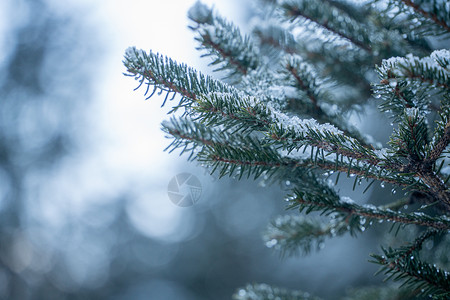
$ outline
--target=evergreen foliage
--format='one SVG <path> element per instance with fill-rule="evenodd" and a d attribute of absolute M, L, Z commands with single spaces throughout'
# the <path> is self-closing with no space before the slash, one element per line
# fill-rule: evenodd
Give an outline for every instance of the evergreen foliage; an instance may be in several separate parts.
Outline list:
<path fill-rule="evenodd" d="M 445 269 L 450 263 L 437 259 L 433 263 L 422 260 L 419 252 L 425 240 L 438 237 L 446 241 L 434 247 L 448 247 L 446 236 L 450 229 L 450 148 L 450 51 L 446 49 L 434 50 L 430 41 L 436 37 L 445 42 L 450 36 L 450 6 L 448 1 L 422 0 L 347 1 L 341 0 L 259 0 L 251 33 L 243 34 L 241 30 L 199 1 L 188 12 L 200 51 L 212 60 L 211 64 L 224 78 L 220 81 L 161 55 L 130 47 L 125 54 L 126 75 L 133 77 L 146 87 L 148 99 L 156 92 L 165 94 L 165 100 L 177 100 L 171 113 L 183 108 L 183 115 L 163 123 L 163 129 L 173 141 L 167 149 L 189 153 L 189 159 L 197 160 L 221 176 L 250 177 L 282 182 L 289 186 L 288 207 L 307 214 L 318 212 L 322 216 L 288 215 L 274 220 L 264 235 L 266 245 L 288 255 L 320 249 L 325 239 L 348 233 L 356 235 L 384 221 L 391 222 L 397 232 L 416 225 L 421 231 L 412 243 L 405 246 L 382 248 L 382 255 L 372 254 L 373 262 L 381 265 L 380 272 L 402 283 L 402 290 L 391 287 L 369 287 L 351 291 L 346 299 L 380 299 L 389 294 L 392 299 L 410 299 L 416 297 L 450 299 L 450 280 Z M 350 123 L 349 118 L 376 100 L 381 111 L 392 117 L 394 128 L 388 145 L 382 145 Z M 338 193 L 339 175 L 354 178 L 353 189 L 365 182 L 365 193 L 376 181 L 383 186 L 389 184 L 406 193 L 393 202 L 381 205 L 365 204 Z M 314 299 L 304 292 L 292 292 L 262 284 L 253 284 L 236 292 L 235 299 Z"/>

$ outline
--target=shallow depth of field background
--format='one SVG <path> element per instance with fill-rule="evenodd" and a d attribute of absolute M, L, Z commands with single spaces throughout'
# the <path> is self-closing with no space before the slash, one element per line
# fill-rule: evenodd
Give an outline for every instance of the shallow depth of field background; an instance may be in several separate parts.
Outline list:
<path fill-rule="evenodd" d="M 212 75 L 207 59 L 200 59 L 186 15 L 194 0 L 67 1 L 47 0 L 5 0 L 0 3 L 0 299 L 230 299 L 234 291 L 247 283 L 258 282 L 303 290 L 331 300 L 343 295 L 347 288 L 380 282 L 381 278 L 372 276 L 377 267 L 367 262 L 369 252 L 377 251 L 379 243 L 374 232 L 368 232 L 356 239 L 346 236 L 328 241 L 307 257 L 282 258 L 264 245 L 260 234 L 274 217 L 284 212 L 285 186 L 275 184 L 268 187 L 260 181 L 225 179 L 219 180 L 194 163 L 185 162 L 188 157 L 162 151 L 169 143 L 160 129 L 160 123 L 168 118 L 169 106 L 161 108 L 162 98 L 157 96 L 144 102 L 143 90 L 132 91 L 139 83 L 123 75 L 122 57 L 126 48 L 131 46 L 162 53 Z M 168 199 L 167 186 L 172 177 L 181 172 L 189 172 L 198 177 L 202 185 L 202 194 L 198 203 L 188 208 L 177 207 Z M 245 28 L 251 16 L 250 0 L 204 0 L 224 16 Z M 343 179 L 342 192 L 355 197 L 362 203 L 383 189 L 377 185 L 360 199 L 360 190 L 352 192 Z"/>

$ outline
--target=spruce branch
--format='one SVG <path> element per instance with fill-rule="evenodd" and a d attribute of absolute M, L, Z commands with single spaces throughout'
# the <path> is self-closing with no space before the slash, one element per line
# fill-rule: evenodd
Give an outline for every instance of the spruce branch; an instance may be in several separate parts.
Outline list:
<path fill-rule="evenodd" d="M 201 152 L 200 161 L 211 164 L 214 170 L 221 169 L 221 176 L 228 174 L 231 176 L 233 171 L 237 171 L 240 178 L 245 173 L 249 177 L 253 175 L 257 179 L 264 171 L 270 174 L 284 170 L 291 170 L 300 169 L 307 170 L 320 168 L 321 170 L 338 171 L 351 176 L 356 176 L 355 181 L 363 178 L 379 180 L 397 185 L 411 188 L 419 190 L 426 190 L 425 187 L 413 179 L 400 176 L 385 169 L 355 164 L 350 167 L 337 157 L 334 161 L 325 159 L 319 155 L 315 155 L 311 150 L 310 158 L 302 157 L 294 158 L 287 156 L 281 156 L 278 152 L 268 146 L 270 144 L 256 140 L 252 140 L 252 149 L 244 149 L 227 145 L 222 145 L 213 148 L 207 152 Z"/>
<path fill-rule="evenodd" d="M 417 90 L 417 86 L 413 86 L 410 82 L 404 81 L 396 81 L 390 82 L 389 80 L 383 79 L 380 84 L 373 85 L 373 90 L 376 98 L 381 98 L 383 101 L 379 107 L 381 111 L 391 113 L 394 122 L 399 122 L 404 113 L 405 108 L 418 108 L 422 111 L 426 111 L 433 109 L 429 100 L 429 94 L 426 93 L 426 90 Z"/>
<path fill-rule="evenodd" d="M 213 122 L 218 121 L 218 117 L 235 122 L 228 124 L 228 129 L 240 123 L 243 129 L 243 124 L 247 123 L 246 128 L 253 127 L 266 130 L 276 124 L 288 118 L 280 113 L 272 111 L 252 98 L 240 99 L 239 93 L 231 87 L 200 75 L 183 65 L 179 65 L 166 58 L 165 61 L 161 56 L 146 53 L 132 48 L 127 53 L 127 63 L 129 72 L 146 79 L 156 87 L 163 88 L 180 93 L 184 98 L 190 100 L 187 105 L 192 106 L 193 101 L 197 104 L 194 108 L 202 114 L 206 121 Z M 298 141 L 307 137 L 310 144 L 311 137 L 317 140 L 313 146 L 342 155 L 347 155 L 356 159 L 367 158 L 367 156 L 355 155 L 337 147 L 330 147 L 330 143 L 320 141 L 324 139 L 331 143 L 349 142 L 353 149 L 357 145 L 353 140 L 342 135 L 331 126 L 327 125 L 318 126 L 317 124 L 298 119 L 295 127 L 300 133 Z M 266 170 L 284 166 L 308 167 L 317 166 L 327 169 L 343 171 L 348 168 L 324 161 L 320 162 L 304 161 L 298 163 L 265 161 L 237 159 L 233 157 L 226 158 L 219 155 L 213 155 L 211 160 L 224 166 L 225 173 L 228 165 L 239 165 L 244 169 L 252 170 L 252 166 L 258 166 L 255 170 L 257 175 Z M 348 171 L 348 173 L 386 181 L 391 183 L 411 185 L 415 182 L 396 182 L 396 178 L 374 174 L 360 168 Z M 192 90 L 201 93 L 207 92 L 209 86 L 227 91 L 229 93 L 210 93 L 201 97 L 194 93 L 188 92 Z M 165 76 L 157 75 L 161 68 L 174 71 Z M 271 137 L 280 137 L 280 132 L 275 134 L 271 133 Z M 290 132 L 298 136 L 298 132 L 290 128 Z M 361 151 L 369 151 L 360 146 Z M 371 158 L 376 157 L 371 154 Z M 435 181 L 430 182 L 435 185 Z"/>
<path fill-rule="evenodd" d="M 417 174 L 430 189 L 431 191 L 431 195 L 433 195 L 435 199 L 441 202 L 445 206 L 447 211 L 450 211 L 450 191 L 444 183 L 435 173 L 430 170 L 426 170 L 422 171 L 419 171 Z"/>
<path fill-rule="evenodd" d="M 199 98 L 195 109 L 199 114 L 204 122 L 210 124 L 223 125 L 227 128 L 235 128 L 235 131 L 242 130 L 245 132 L 258 131 L 267 131 L 272 122 L 271 112 L 264 103 L 252 96 L 241 95 L 226 93 L 210 93 Z"/>
<path fill-rule="evenodd" d="M 243 37 L 240 31 L 237 27 L 220 16 L 213 13 L 212 9 L 201 3 L 198 2 L 189 10 L 188 17 L 197 24 L 189 27 L 198 34 L 196 38 L 200 45 L 197 49 L 207 51 L 203 56 L 209 56 L 214 59 L 210 64 L 219 66 L 215 71 L 227 70 L 231 72 L 226 77 L 232 77 L 239 74 L 244 76 L 250 71 L 256 69 L 260 63 L 259 60 L 259 53 L 248 36 Z"/>
<path fill-rule="evenodd" d="M 183 96 L 178 107 L 185 106 L 192 108 L 208 123 L 226 124 L 230 128 L 237 126 L 241 129 L 246 128 L 256 130 L 265 131 L 282 121 L 293 123 L 288 117 L 266 106 L 249 96 L 244 96 L 232 87 L 199 74 L 194 70 L 183 65 L 179 65 L 171 60 L 152 53 L 148 54 L 141 50 L 131 48 L 127 51 L 125 63 L 130 73 L 143 81 L 148 79 L 148 84 L 166 91 L 177 92 Z M 333 143 L 340 139 L 357 143 L 354 139 L 344 137 L 335 127 L 328 125 L 319 125 L 313 120 L 301 120 L 297 118 L 295 126 L 300 132 L 300 138 L 305 139 L 305 132 L 309 133 L 317 142 L 315 146 L 334 151 L 339 154 L 351 155 L 351 152 L 336 151 L 337 147 L 330 147 L 330 143 L 322 143 L 316 138 L 324 138 Z M 396 182 L 392 179 L 368 173 L 361 169 L 350 172 L 354 174 L 369 175 L 366 177 L 381 179 L 387 182 Z M 254 162 L 245 162 L 234 159 L 228 160 L 216 156 L 213 160 L 246 165 L 256 164 Z M 317 165 L 329 170 L 333 169 L 343 171 L 347 168 L 340 166 L 335 168 L 334 164 L 325 162 Z M 221 90 L 224 92 L 210 93 L 211 90 Z M 302 163 L 303 166 L 312 166 L 312 163 Z M 338 133 L 338 137 L 333 137 L 334 133 Z M 168 70 L 163 74 L 162 70 Z M 275 135 L 268 136 L 278 136 L 280 132 Z"/>
<path fill-rule="evenodd" d="M 281 8 L 284 9 L 286 16 L 293 19 L 300 17 L 316 24 L 324 28 L 335 35 L 349 41 L 353 44 L 371 53 L 370 39 L 365 28 L 344 12 L 332 6 L 328 3 L 323 1 L 319 3 L 316 1 L 291 1 L 287 0 L 281 2 Z M 337 16 L 345 20 L 341 22 L 337 21 Z"/>
<path fill-rule="evenodd" d="M 361 51 L 360 48 L 351 46 L 347 41 L 335 43 L 335 39 L 329 37 L 322 34 L 312 34 L 311 30 L 301 31 L 295 31 L 296 25 L 291 31 L 273 24 L 276 21 L 280 21 L 278 11 L 285 11 L 276 5 L 275 7 L 275 19 L 271 22 L 261 22 L 254 30 L 255 34 L 258 36 L 262 47 L 269 45 L 269 52 L 271 57 L 278 55 L 282 52 L 301 56 L 317 67 L 318 72 L 325 76 L 332 75 L 337 82 L 344 83 L 349 85 L 347 90 L 355 90 L 358 96 L 350 94 L 340 101 L 340 106 L 345 102 L 352 103 L 363 99 L 358 95 L 367 93 L 370 89 L 370 85 L 364 75 L 367 71 L 371 69 L 373 64 L 373 58 L 365 51 Z M 343 7 L 338 3 L 329 1 L 330 7 Z M 292 106 L 296 107 L 299 105 L 294 102 Z M 316 117 L 313 113 L 311 116 Z M 313 5 L 320 5 L 316 3 Z"/>
<path fill-rule="evenodd" d="M 232 95 L 221 93 L 212 93 L 198 99 L 198 106 L 193 109 L 200 113 L 203 120 L 211 124 L 225 125 L 226 129 L 238 126 L 238 129 L 255 130 L 266 133 L 272 142 L 284 147 L 289 152 L 295 149 L 298 150 L 304 146 L 311 146 L 319 148 L 329 152 L 361 160 L 366 160 L 370 164 L 377 164 L 382 161 L 374 151 L 362 144 L 356 139 L 347 136 L 341 131 L 335 127 L 329 124 L 319 124 L 313 119 L 306 120 L 296 117 L 292 117 L 280 112 L 271 105 L 262 103 L 252 96 L 237 97 Z"/>
<path fill-rule="evenodd" d="M 383 272 L 387 277 L 385 280 L 393 279 L 395 281 L 403 281 L 402 286 L 407 286 L 409 289 L 414 290 L 420 295 L 433 295 L 433 299 L 447 299 L 450 295 L 450 283 L 448 272 L 440 269 L 433 265 L 424 262 L 418 257 L 424 241 L 442 232 L 437 230 L 432 229 L 425 232 L 415 240 L 412 244 L 396 249 L 386 249 L 382 247 L 383 255 L 371 254 L 371 257 L 375 259 L 373 262 L 382 266 L 376 274 Z"/>
<path fill-rule="evenodd" d="M 327 2 L 330 6 L 335 7 L 341 12 L 343 12 L 350 16 L 357 21 L 361 23 L 365 23 L 363 22 L 366 21 L 369 16 L 371 8 L 370 6 L 365 4 L 366 3 L 359 3 L 343 2 L 339 0 L 324 0 L 322 1 Z"/>
<path fill-rule="evenodd" d="M 353 128 L 340 118 L 336 112 L 327 112 L 327 110 L 322 108 L 322 105 L 325 106 L 334 101 L 330 95 L 329 88 L 333 88 L 330 78 L 325 78 L 319 75 L 316 69 L 310 64 L 306 62 L 299 55 L 288 55 L 285 59 L 285 68 L 281 71 L 286 75 L 286 79 L 291 85 L 296 87 L 303 99 L 299 101 L 291 100 L 287 109 L 301 115 L 305 114 L 312 117 L 321 123 L 328 123 L 340 129 L 346 135 L 360 141 L 363 146 L 372 148 L 367 138 L 363 137 L 356 128 Z M 295 103 L 300 101 L 301 104 Z"/>
<path fill-rule="evenodd" d="M 271 286 L 267 284 L 249 284 L 244 288 L 239 288 L 233 296 L 233 300 L 257 300 L 272 299 L 295 300 L 320 300 L 321 298 L 316 297 L 312 296 L 308 293 L 299 291 L 294 291 L 276 287 Z"/>
<path fill-rule="evenodd" d="M 189 159 L 197 159 L 203 162 L 208 162 L 214 169 L 215 163 L 206 158 L 214 154 L 215 149 L 227 149 L 226 153 L 248 151 L 250 152 L 256 148 L 259 153 L 265 153 L 266 162 L 253 162 L 258 166 L 264 165 L 267 169 L 258 171 L 256 177 L 263 175 L 270 175 L 274 181 L 287 181 L 291 184 L 303 189 L 318 189 L 322 194 L 325 190 L 329 193 L 335 193 L 324 182 L 316 177 L 315 174 L 299 166 L 293 168 L 288 168 L 287 160 L 284 169 L 280 162 L 284 159 L 279 157 L 279 153 L 263 142 L 262 143 L 254 137 L 250 137 L 246 134 L 236 133 L 231 134 L 227 131 L 220 127 L 212 127 L 193 121 L 189 118 L 182 118 L 178 119 L 172 118 L 170 122 L 163 122 L 163 130 L 170 135 L 173 140 L 166 150 L 170 149 L 171 152 L 179 148 L 182 150 L 180 155 L 186 152 L 191 152 Z M 243 170 L 237 162 L 234 166 L 229 166 L 228 170 L 230 176 L 235 175 L 240 176 L 244 176 Z M 270 167 L 275 168 L 276 172 L 270 171 Z M 273 166 L 268 162 L 272 160 Z"/>
<path fill-rule="evenodd" d="M 275 36 L 271 39 L 281 39 L 281 44 L 277 47 L 276 41 L 273 46 L 284 51 L 289 54 L 301 56 L 305 60 L 314 65 L 320 74 L 324 77 L 331 77 L 337 82 L 348 85 L 347 88 L 352 89 L 357 88 L 358 93 L 366 94 L 370 89 L 370 84 L 363 74 L 372 68 L 373 60 L 372 56 L 356 47 L 355 48 L 321 39 L 317 35 L 313 35 L 308 31 L 299 33 L 294 36 L 288 31 L 289 35 L 293 40 L 293 45 L 283 43 L 283 38 Z M 342 101 L 347 101 L 351 103 L 350 99 L 342 99 Z M 362 99 L 355 98 L 351 101 L 357 101 Z"/>
<path fill-rule="evenodd" d="M 292 33 L 277 25 L 272 23 L 266 24 L 266 22 L 258 23 L 252 31 L 254 36 L 256 37 L 259 42 L 261 48 L 268 46 L 272 49 L 280 50 L 288 54 L 298 54 L 299 51 L 297 42 Z M 273 53 L 273 51 L 269 51 L 267 52 Z"/>
<path fill-rule="evenodd" d="M 447 181 L 442 178 L 447 172 L 450 135 L 450 51 L 443 50 L 431 52 L 424 34 L 449 32 L 435 20 L 449 24 L 448 8 L 444 1 L 422 0 L 387 0 L 386 14 L 380 14 L 379 7 L 332 0 L 288 0 L 266 1 L 274 10 L 260 14 L 270 19 L 257 25 L 250 36 L 244 36 L 238 28 L 199 2 L 188 12 L 201 51 L 212 59 L 212 65 L 227 72 L 229 84 L 211 78 L 161 55 L 130 48 L 125 53 L 126 75 L 134 77 L 146 90 L 145 95 L 166 93 L 166 99 L 182 97 L 174 109 L 185 108 L 184 117 L 163 123 L 163 129 L 172 140 L 166 150 L 190 154 L 188 160 L 197 160 L 219 176 L 251 177 L 280 182 L 291 189 L 292 195 L 287 198 L 290 208 L 296 208 L 305 213 L 318 212 L 323 216 L 316 219 L 309 216 L 286 216 L 275 219 L 268 228 L 264 238 L 267 246 L 280 250 L 283 254 L 306 253 L 321 246 L 326 238 L 347 233 L 354 235 L 379 222 L 390 221 L 400 229 L 412 224 L 429 229 L 413 243 L 399 249 L 383 249 L 385 256 L 374 256 L 385 272 L 397 279 L 405 279 L 406 285 L 414 288 L 414 293 L 444 298 L 449 296 L 447 274 L 420 259 L 418 253 L 425 240 L 435 235 L 449 232 L 450 192 Z M 350 126 L 343 108 L 357 110 L 356 104 L 364 104 L 370 94 L 369 83 L 374 75 L 372 67 L 374 63 L 382 64 L 377 70 L 381 82 L 374 86 L 374 96 L 382 98 L 381 110 L 392 111 L 399 128 L 392 135 L 389 149 L 374 149 L 372 141 Z M 336 184 L 341 174 L 354 178 L 354 189 L 363 179 L 369 183 L 365 191 L 376 181 L 391 183 L 406 190 L 411 195 L 379 207 L 357 204 L 347 197 L 338 195 L 330 180 L 320 176 L 337 171 Z M 235 292 L 234 299 L 265 299 L 277 297 L 285 299 L 311 299 L 308 295 L 255 284 Z M 444 209 L 436 214 L 400 212 L 405 204 L 423 202 Z M 438 100 L 442 100 L 437 112 L 442 119 L 432 126 L 429 112 Z M 381 58 L 406 55 L 385 60 Z M 320 222 L 329 217 L 329 223 Z"/>
<path fill-rule="evenodd" d="M 350 221 L 347 215 L 342 215 L 333 214 L 329 223 L 325 224 L 322 220 L 301 215 L 287 215 L 276 218 L 267 228 L 263 236 L 263 238 L 267 247 L 280 251 L 282 256 L 286 255 L 307 254 L 314 248 L 318 250 L 322 248 L 326 237 L 333 237 L 342 235 L 349 231 L 352 235 L 365 230 L 370 223 L 364 218 L 360 218 Z"/>
<path fill-rule="evenodd" d="M 439 17 L 435 12 L 438 11 L 449 12 L 449 8 L 445 6 L 445 2 L 443 1 L 424 1 L 425 3 L 427 2 L 432 3 L 434 12 L 425 10 L 420 4 L 414 1 L 410 0 L 401 0 L 404 4 L 405 5 L 410 7 L 414 9 L 414 11 L 415 11 L 423 16 L 428 19 L 432 20 L 434 23 L 443 28 L 448 32 L 450 32 L 450 26 L 445 22 L 450 20 L 447 14 L 447 20 L 445 20 Z"/>
<path fill-rule="evenodd" d="M 382 61 L 381 67 L 376 67 L 383 84 L 389 84 L 393 82 L 391 85 L 395 86 L 396 82 L 400 80 L 409 80 L 414 81 L 414 85 L 418 83 L 423 87 L 439 88 L 448 93 L 450 89 L 450 72 L 447 67 L 443 67 L 442 60 L 448 60 L 450 56 L 450 50 L 435 50 L 429 57 L 419 58 L 409 54 L 405 57 L 395 57 Z"/>
<path fill-rule="evenodd" d="M 428 132 L 426 122 L 424 117 L 419 115 L 419 110 L 415 108 L 406 109 L 401 123 L 399 124 L 399 128 L 394 134 L 390 143 L 396 155 L 407 158 L 408 162 L 403 168 L 404 172 L 408 172 L 412 173 L 419 178 L 429 187 L 431 194 L 437 200 L 441 201 L 450 210 L 450 193 L 441 179 L 433 172 L 432 167 L 436 160 L 427 159 L 427 142 L 428 138 L 427 133 Z M 433 158 L 438 152 L 440 157 L 441 144 L 446 142 L 446 137 L 445 133 L 441 136 L 443 140 L 438 141 L 438 148 L 433 153 Z"/>
<path fill-rule="evenodd" d="M 418 162 L 423 160 L 426 154 L 425 153 L 428 140 L 428 131 L 426 121 L 426 119 L 422 116 L 417 108 L 406 108 L 404 111 L 398 130 L 395 130 L 390 142 L 389 143 L 396 155 L 407 158 L 413 162 Z"/>
<path fill-rule="evenodd" d="M 270 138 L 282 145 L 288 152 L 295 150 L 299 151 L 301 147 L 309 146 L 318 148 L 328 152 L 365 162 L 370 165 L 377 165 L 384 161 L 379 157 L 377 153 L 381 153 L 367 147 L 354 138 L 349 137 L 338 131 L 331 125 L 325 124 L 319 127 L 313 122 L 304 122 L 300 123 L 301 129 L 289 128 L 285 128 L 282 126 L 272 126 L 269 132 Z M 390 168 L 395 168 L 392 164 Z"/>
<path fill-rule="evenodd" d="M 326 236 L 331 235 L 331 229 L 326 226 L 321 222 L 319 220 L 302 216 L 298 216 L 286 215 L 275 219 L 268 227 L 263 235 L 263 238 L 267 247 L 280 251 L 283 256 L 287 254 L 290 256 L 299 253 L 300 251 L 304 254 L 309 253 L 315 245 L 318 250 L 323 243 Z"/>
<path fill-rule="evenodd" d="M 450 32 L 449 28 L 450 19 L 449 15 L 450 9 L 446 4 L 446 1 L 424 0 L 417 1 L 415 0 L 389 0 L 386 8 L 383 13 L 389 16 L 391 19 L 396 21 L 396 26 L 393 28 L 401 28 L 402 32 L 406 33 L 414 40 L 428 36 L 439 36 L 446 35 Z"/>
<path fill-rule="evenodd" d="M 227 131 L 222 130 L 193 121 L 189 118 L 181 118 L 179 119 L 173 118 L 168 122 L 162 122 L 162 130 L 168 134 L 167 138 L 172 138 L 173 140 L 165 150 L 169 150 L 169 153 L 179 148 L 182 148 L 180 155 L 186 152 L 190 152 L 189 160 L 196 159 L 196 155 L 200 148 L 204 146 L 208 146 L 212 147 L 218 144 L 226 145 L 231 144 L 233 140 Z"/>
<path fill-rule="evenodd" d="M 426 240 L 441 233 L 443 233 L 439 231 L 434 229 L 430 229 L 425 232 L 416 239 L 412 244 L 405 247 L 405 246 L 398 250 L 401 255 L 400 257 L 403 258 L 409 257 L 411 254 L 419 252 L 422 248 L 422 246 L 425 241 Z"/>
<path fill-rule="evenodd" d="M 289 73 L 294 79 L 297 86 L 300 90 L 305 92 L 306 96 L 308 97 L 318 114 L 324 114 L 318 104 L 319 99 L 323 97 L 320 86 L 317 82 L 317 79 L 315 78 L 311 67 L 307 64 L 295 57 L 291 57 L 286 64 L 286 68 Z"/>
<path fill-rule="evenodd" d="M 138 50 L 134 47 L 131 47 L 126 50 L 124 64 L 129 72 L 124 75 L 135 77 L 140 83 L 139 88 L 145 81 L 147 86 L 145 95 L 148 95 L 151 86 L 153 89 L 147 99 L 151 97 L 158 90 L 167 92 L 167 96 L 171 92 L 181 95 L 181 99 L 177 107 L 190 107 L 197 99 L 201 95 L 211 92 L 220 92 L 234 94 L 239 94 L 237 90 L 229 85 L 213 79 L 200 73 L 184 64 L 179 64 L 169 58 L 150 52 L 148 54 L 142 50 Z"/>
<path fill-rule="evenodd" d="M 390 221 L 405 224 L 412 224 L 443 230 L 450 230 L 450 221 L 444 217 L 432 217 L 422 213 L 415 213 L 409 214 L 397 212 L 387 209 L 378 208 L 372 205 L 359 205 L 347 198 L 331 197 L 320 197 L 320 195 L 312 194 L 306 191 L 302 191 L 295 189 L 293 195 L 287 198 L 290 203 L 290 208 L 297 208 L 301 211 L 305 210 L 307 214 L 312 211 L 321 211 L 324 213 L 345 213 L 353 223 L 358 223 L 359 217 L 363 217 L 369 220 L 373 220 Z"/>
<path fill-rule="evenodd" d="M 437 125 L 432 142 L 430 142 L 429 146 L 429 150 L 426 159 L 426 163 L 435 163 L 437 159 L 439 159 L 446 149 L 450 143 L 450 106 L 446 106 L 442 108 L 441 118 L 441 122 L 437 122 Z"/>

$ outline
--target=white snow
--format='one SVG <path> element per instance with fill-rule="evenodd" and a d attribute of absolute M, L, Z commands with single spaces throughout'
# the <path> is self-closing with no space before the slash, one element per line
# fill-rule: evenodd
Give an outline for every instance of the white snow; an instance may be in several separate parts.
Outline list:
<path fill-rule="evenodd" d="M 146 55 L 145 51 L 141 50 L 137 50 L 136 47 L 132 46 L 134 47 L 128 47 L 125 52 L 125 56 L 130 60 L 136 65 L 138 65 L 142 62 L 139 61 L 141 61 L 145 63 L 145 66 L 142 66 L 139 70 L 140 72 L 144 71 L 146 66 L 147 66 L 147 60 L 145 59 Z"/>
<path fill-rule="evenodd" d="M 342 134 L 343 132 L 334 126 L 328 123 L 323 124 L 319 124 L 315 119 L 301 119 L 296 116 L 291 116 L 284 113 L 280 111 L 273 107 L 271 103 L 267 103 L 267 106 L 270 111 L 273 121 L 281 125 L 285 128 L 291 129 L 301 134 L 307 133 L 308 129 L 314 130 L 323 134 L 323 133 L 327 132 L 337 134 Z"/>
<path fill-rule="evenodd" d="M 419 109 L 415 107 L 411 107 L 413 108 L 406 108 L 405 110 L 405 114 L 409 117 L 414 117 L 418 115 L 419 115 Z"/>
<path fill-rule="evenodd" d="M 430 56 L 421 58 L 414 56 L 410 53 L 404 57 L 392 57 L 383 61 L 380 69 L 385 73 L 389 70 L 399 77 L 405 76 L 407 75 L 403 73 L 402 68 L 399 68 L 400 65 L 413 67 L 419 64 L 423 64 L 427 68 L 436 70 L 436 72 L 442 72 L 447 79 L 447 81 L 450 76 L 448 67 L 444 69 L 438 62 L 438 60 L 450 60 L 450 51 L 446 49 L 440 49 L 432 52 Z"/>
<path fill-rule="evenodd" d="M 375 150 L 374 149 L 374 153 L 381 159 L 384 159 L 388 157 L 389 156 L 387 151 L 389 150 L 386 148 L 381 148 L 383 149 Z"/>
<path fill-rule="evenodd" d="M 349 197 L 345 196 L 341 196 L 340 199 L 341 202 L 349 204 L 355 204 L 354 200 L 353 200 Z"/>

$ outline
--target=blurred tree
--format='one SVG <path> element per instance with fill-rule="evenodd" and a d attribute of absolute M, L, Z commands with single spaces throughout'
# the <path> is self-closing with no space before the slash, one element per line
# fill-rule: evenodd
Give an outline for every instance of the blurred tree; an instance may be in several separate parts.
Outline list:
<path fill-rule="evenodd" d="M 88 104 L 90 91 L 89 74 L 90 70 L 89 62 L 96 57 L 91 54 L 92 44 L 85 38 L 82 26 L 66 15 L 59 13 L 45 1 L 37 0 L 25 0 L 3 3 L 8 12 L 4 14 L 7 19 L 2 52 L 0 87 L 0 247 L 1 280 L 0 299 L 27 299 L 40 289 L 47 291 L 44 295 L 59 293 L 51 281 L 38 271 L 28 270 L 24 272 L 33 250 L 31 242 L 25 232 L 34 229 L 35 221 L 30 215 L 30 202 L 39 207 L 38 201 L 36 183 L 47 177 L 51 170 L 59 165 L 64 157 L 74 149 L 75 127 L 82 128 L 80 124 L 82 107 Z M 46 245 L 45 253 L 51 252 L 51 245 Z M 41 260 L 46 261 L 42 255 Z"/>
<path fill-rule="evenodd" d="M 384 248 L 382 255 L 372 254 L 373 262 L 381 265 L 380 271 L 403 284 L 400 290 L 389 286 L 354 290 L 346 299 L 378 299 L 387 293 L 396 299 L 427 298 L 448 299 L 450 292 L 446 258 L 426 256 L 435 263 L 424 260 L 425 252 L 436 253 L 448 248 L 448 238 L 450 205 L 449 176 L 450 109 L 449 80 L 450 50 L 433 50 L 428 37 L 448 38 L 450 31 L 450 8 L 447 1 L 361 1 L 263 0 L 251 36 L 243 36 L 238 28 L 198 1 L 189 13 L 200 49 L 225 76 L 221 82 L 161 55 L 130 48 L 126 51 L 124 63 L 130 76 L 135 77 L 151 96 L 156 92 L 165 93 L 167 100 L 182 97 L 172 112 L 184 107 L 184 115 L 164 123 L 163 128 L 173 139 L 170 150 L 179 148 L 221 176 L 250 177 L 282 182 L 289 187 L 288 206 L 308 213 L 317 212 L 325 217 L 294 215 L 279 217 L 268 228 L 264 238 L 267 246 L 281 251 L 285 254 L 307 253 L 314 248 L 320 248 L 326 238 L 349 234 L 356 235 L 381 222 L 392 222 L 392 228 L 404 242 Z M 372 95 L 381 101 L 380 110 L 390 115 L 395 126 L 388 144 L 384 146 L 351 124 L 352 116 L 373 101 Z M 341 174 L 353 178 L 353 189 L 364 184 L 364 193 L 376 183 L 393 185 L 392 194 L 402 189 L 406 193 L 387 203 L 378 205 L 358 203 L 339 193 L 335 187 Z M 235 299 L 314 299 L 307 294 L 263 285 L 249 285 L 234 294 Z M 421 228 L 412 235 L 414 226 Z M 333 181 L 327 180 L 334 172 Z"/>

